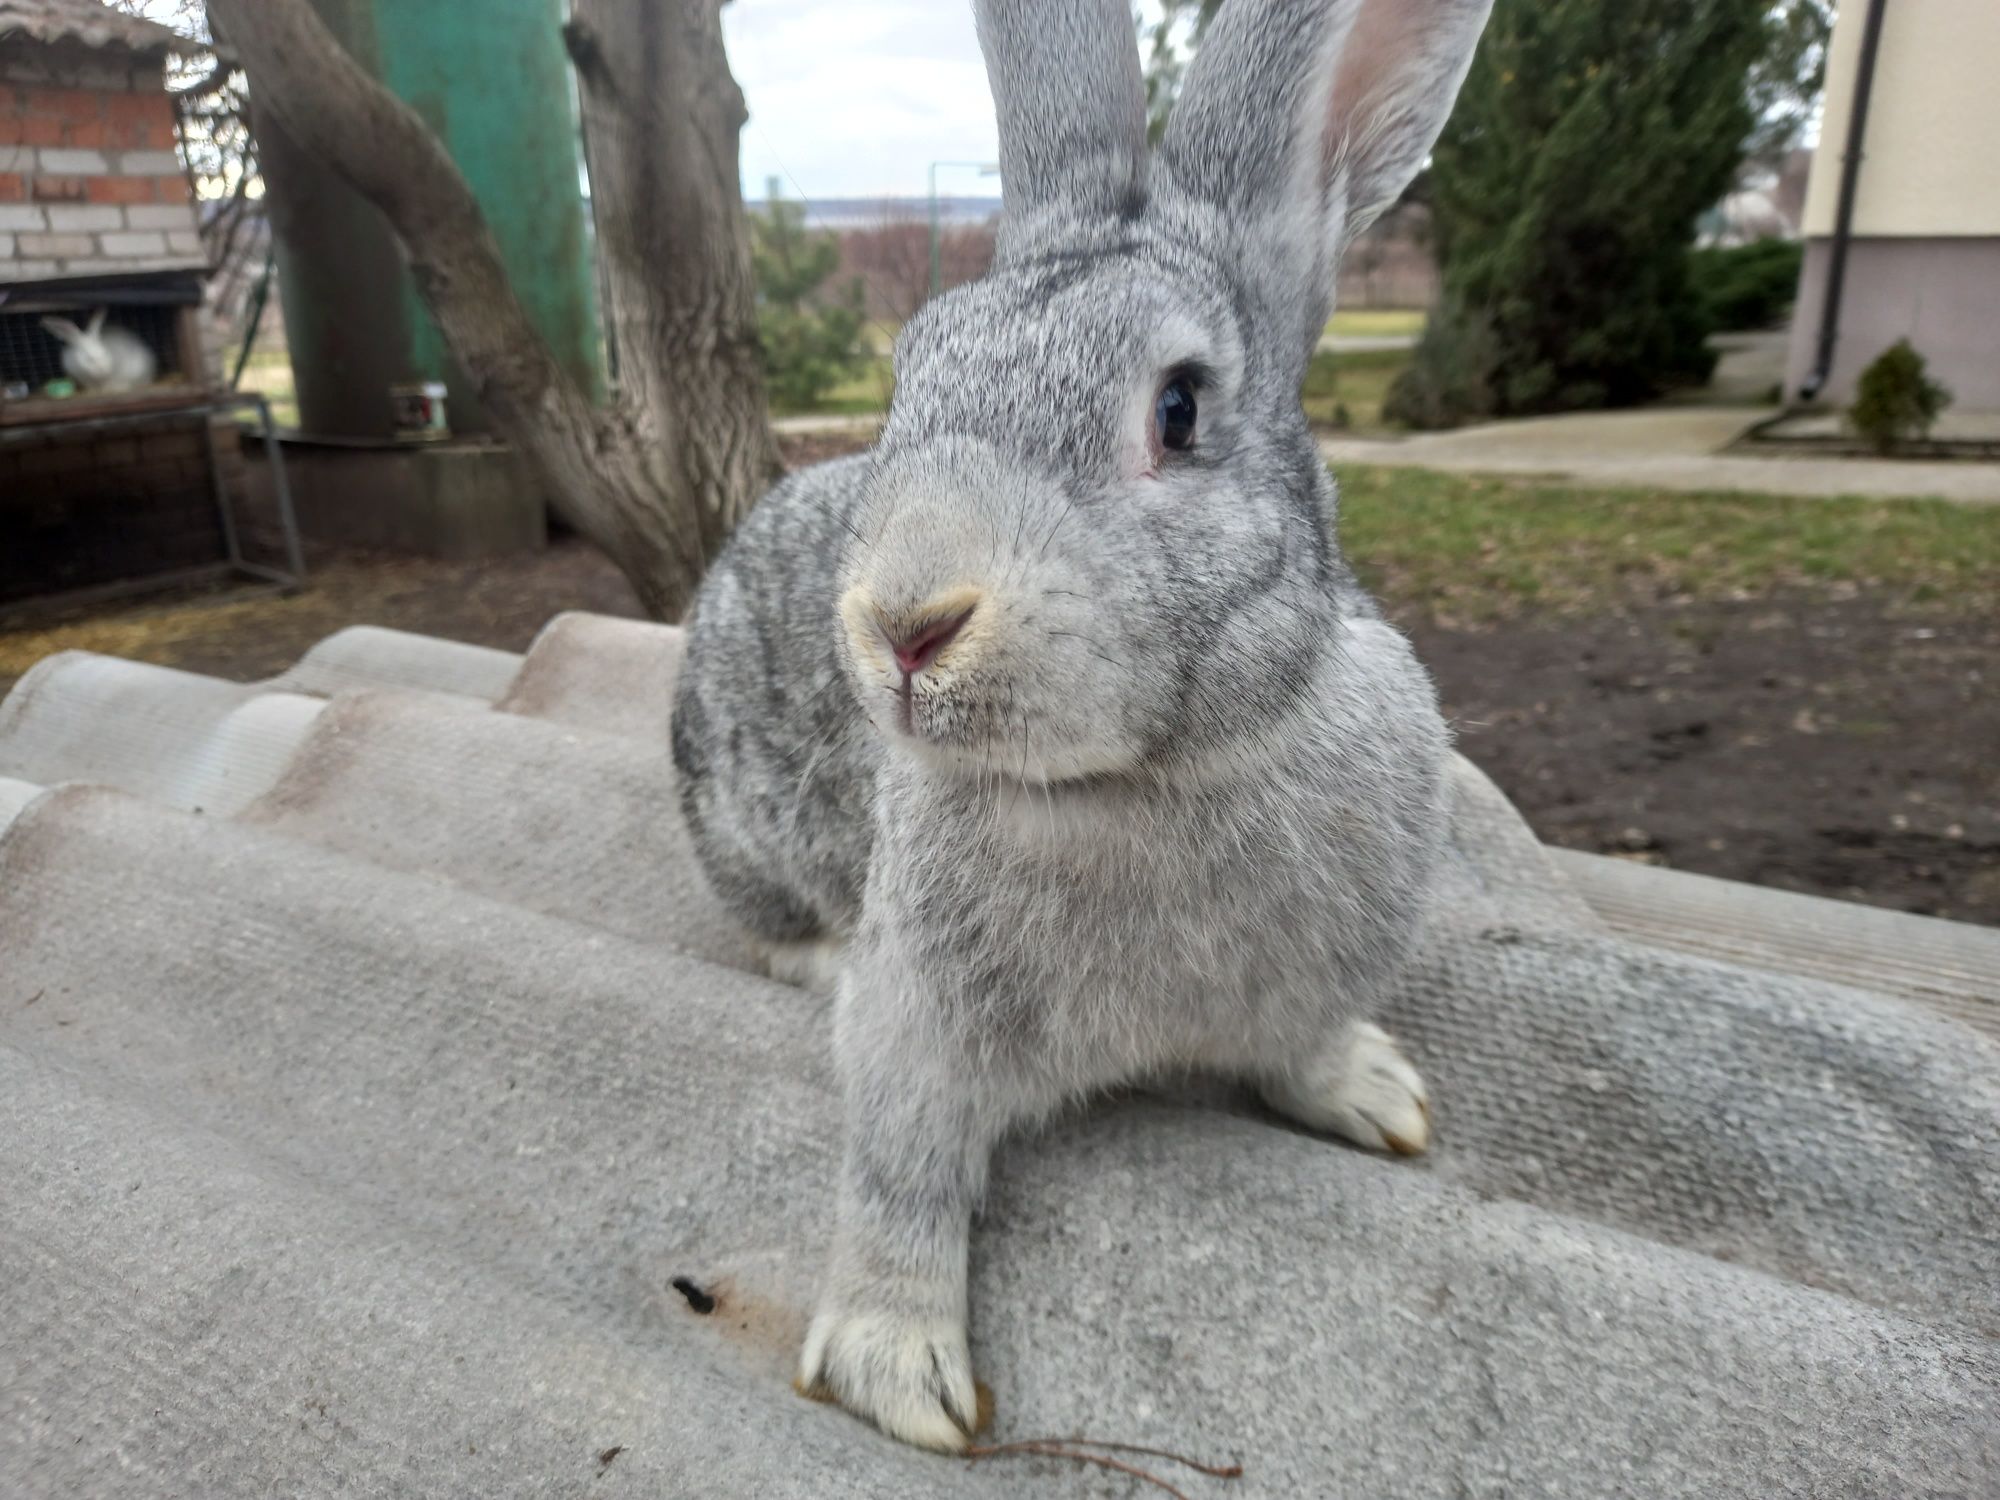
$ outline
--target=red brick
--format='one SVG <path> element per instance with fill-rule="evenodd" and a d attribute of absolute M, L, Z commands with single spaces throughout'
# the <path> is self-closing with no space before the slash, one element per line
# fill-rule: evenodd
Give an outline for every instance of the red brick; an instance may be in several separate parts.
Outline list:
<path fill-rule="evenodd" d="M 33 181 L 32 195 L 35 200 L 41 202 L 82 202 L 86 200 L 86 180 L 78 176 L 62 176 L 38 174 Z"/>
<path fill-rule="evenodd" d="M 164 150 L 171 149 L 177 144 L 174 123 L 171 119 L 145 119 L 109 122 L 105 127 L 106 145 L 114 149 L 133 149 Z"/>
<path fill-rule="evenodd" d="M 15 143 L 32 147 L 55 147 L 64 144 L 66 130 L 65 123 L 54 116 L 30 116 L 19 120 Z"/>
<path fill-rule="evenodd" d="M 184 176 L 156 178 L 158 199 L 162 202 L 184 203 L 192 201 L 192 191 Z"/>
<path fill-rule="evenodd" d="M 86 180 L 89 202 L 121 204 L 148 203 L 155 201 L 154 179 L 138 177 L 98 176 Z"/>
<path fill-rule="evenodd" d="M 105 113 L 114 121 L 130 121 L 152 119 L 171 121 L 173 117 L 172 99 L 163 90 L 114 93 L 105 95 Z"/>
<path fill-rule="evenodd" d="M 22 89 L 29 114 L 52 117 L 66 123 L 76 123 L 104 118 L 106 99 L 124 96 L 109 96 L 98 90 L 59 88 L 31 85 Z"/>
<path fill-rule="evenodd" d="M 24 178 L 19 174 L 0 174 L 0 202 L 19 202 L 25 200 L 27 190 Z"/>
<path fill-rule="evenodd" d="M 110 129 L 103 120 L 91 120 L 64 124 L 64 145 L 77 148 L 102 149 L 110 145 Z"/>

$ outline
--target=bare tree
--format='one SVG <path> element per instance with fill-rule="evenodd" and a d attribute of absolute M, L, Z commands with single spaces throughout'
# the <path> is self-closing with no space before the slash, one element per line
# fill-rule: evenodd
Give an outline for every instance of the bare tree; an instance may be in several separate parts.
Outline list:
<path fill-rule="evenodd" d="M 241 275 L 239 247 L 262 193 L 259 164 L 249 127 L 243 71 L 213 44 L 204 0 L 106 0 L 114 10 L 167 25 L 182 39 L 167 58 L 166 83 L 176 105 L 178 142 L 202 205 L 201 227 L 209 262 L 227 275 Z"/>
<path fill-rule="evenodd" d="M 929 297 L 931 264 L 930 233 L 927 219 L 919 212 L 897 203 L 884 201 L 875 224 L 841 233 L 841 272 L 859 275 L 868 288 L 871 315 L 900 323 L 911 318 Z M 994 253 L 995 231 L 991 224 L 943 226 L 939 234 L 938 256 L 941 288 L 949 289 L 987 274 Z"/>
<path fill-rule="evenodd" d="M 611 328 L 620 356 L 620 389 L 602 408 L 562 369 L 520 304 L 474 196 L 442 145 L 417 114 L 364 72 L 302 0 L 209 0 L 210 21 L 249 73 L 254 123 L 275 125 L 382 211 L 403 246 L 416 286 L 484 405 L 535 472 L 560 514 L 617 562 L 650 612 L 668 620 L 682 615 L 709 560 L 779 469 L 759 363 L 754 292 L 738 173 L 738 134 L 747 113 L 724 54 L 719 0 L 575 0 L 566 36 L 579 79 Z"/>

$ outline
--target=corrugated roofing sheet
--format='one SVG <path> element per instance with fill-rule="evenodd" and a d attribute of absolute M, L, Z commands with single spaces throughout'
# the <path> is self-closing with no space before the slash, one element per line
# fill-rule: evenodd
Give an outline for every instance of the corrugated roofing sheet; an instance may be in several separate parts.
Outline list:
<path fill-rule="evenodd" d="M 899 1447 L 787 1384 L 814 1290 L 840 1140 L 821 1001 L 767 980 L 691 866 L 663 733 L 681 641 L 670 628 L 566 615 L 523 658 L 389 631 L 342 631 L 273 683 L 242 686 L 95 656 L 51 658 L 0 707 L 0 1495 L 910 1496 L 1123 1493 L 1064 1469 L 942 1459 Z M 1424 1163 L 1387 1162 L 1284 1128 L 1223 1085 L 1144 1089 L 1004 1150 L 974 1247 L 973 1350 L 1006 1438 L 1073 1430 L 1244 1463 L 1241 1481 L 1176 1480 L 1200 1496 L 1986 1494 L 2000 1468 L 2000 1051 L 1988 1040 L 2000 934 L 1907 918 L 1881 924 L 1842 983 L 1820 961 L 1853 910 L 1797 898 L 1761 923 L 1763 894 L 1550 859 L 1488 781 L 1458 764 L 1455 851 L 1433 939 L 1388 1018 L 1431 1079 L 1441 1138 Z M 1939 975 L 1966 1024 L 1907 1003 Z M 717 1296 L 703 1316 L 670 1288 L 679 1276 Z"/>
<path fill-rule="evenodd" d="M 171 29 L 146 19 L 124 15 L 95 0 L 0 0 L 0 44 L 18 36 L 46 44 L 76 40 L 92 47 L 117 47 L 151 53 L 173 47 L 179 40 Z"/>

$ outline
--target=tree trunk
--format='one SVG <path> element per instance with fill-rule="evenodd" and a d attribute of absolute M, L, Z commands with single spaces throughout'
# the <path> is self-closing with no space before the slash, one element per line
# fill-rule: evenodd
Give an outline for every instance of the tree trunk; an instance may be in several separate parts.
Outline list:
<path fill-rule="evenodd" d="M 738 174 L 737 137 L 746 112 L 723 53 L 719 0 L 576 0 L 568 38 L 582 83 L 599 237 L 609 291 L 608 320 L 620 352 L 621 388 L 610 406 L 599 410 L 560 367 L 519 303 L 474 195 L 441 144 L 417 114 L 359 68 L 303 0 L 210 0 L 211 21 L 240 56 L 251 80 L 252 104 L 382 211 L 404 247 L 418 290 L 496 424 L 524 456 L 561 515 L 617 562 L 651 613 L 668 620 L 684 613 L 708 561 L 779 469 L 756 352 L 754 291 Z"/>

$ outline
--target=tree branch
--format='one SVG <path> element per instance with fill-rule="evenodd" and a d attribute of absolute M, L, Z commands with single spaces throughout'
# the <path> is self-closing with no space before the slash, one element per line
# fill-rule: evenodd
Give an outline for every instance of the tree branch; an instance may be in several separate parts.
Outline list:
<path fill-rule="evenodd" d="M 496 243 L 469 186 L 422 117 L 364 72 L 302 0 L 211 0 L 211 9 L 253 78 L 265 81 L 255 92 L 255 108 L 332 169 L 384 213 L 404 246 L 419 289 L 461 361 L 480 383 L 482 398 L 517 412 L 551 402 L 574 411 L 585 399 L 561 370 L 513 292 Z"/>
<path fill-rule="evenodd" d="M 426 122 L 350 58 L 304 0 L 210 0 L 211 16 L 250 74 L 252 107 L 380 210 L 401 242 L 420 294 L 498 427 L 522 452 L 565 517 L 616 560 L 650 609 L 670 619 L 684 610 L 707 563 L 778 468 L 756 355 L 754 296 L 736 168 L 742 102 L 723 53 L 718 0 L 577 0 L 569 45 L 594 56 L 580 68 L 599 232 L 624 379 L 618 401 L 602 412 L 559 364 L 515 295 L 494 237 L 468 184 Z"/>

